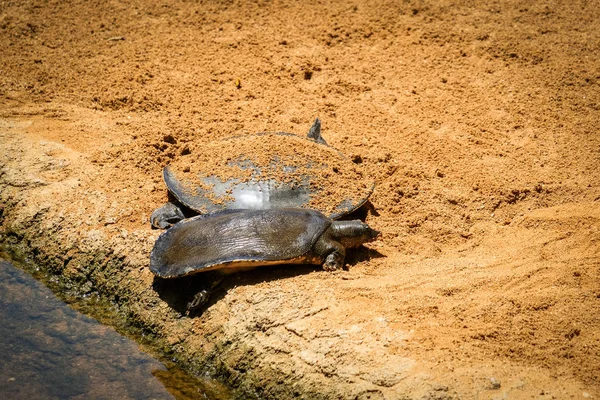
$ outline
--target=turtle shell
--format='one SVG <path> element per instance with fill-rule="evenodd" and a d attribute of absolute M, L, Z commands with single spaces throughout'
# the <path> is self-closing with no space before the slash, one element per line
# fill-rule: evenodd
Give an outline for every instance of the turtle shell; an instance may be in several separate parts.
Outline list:
<path fill-rule="evenodd" d="M 163 170 L 163 177 L 169 190 L 181 204 L 201 214 L 212 213 L 226 209 L 254 209 L 305 208 L 318 210 L 334 220 L 355 210 L 364 204 L 374 189 L 374 182 L 365 176 L 358 166 L 334 148 L 311 138 L 281 132 L 277 133 L 262 133 L 232 137 L 204 144 L 199 144 L 194 148 L 188 147 L 190 153 L 181 156 Z"/>
<path fill-rule="evenodd" d="M 290 263 L 305 263 L 322 262 L 312 256 L 311 249 L 320 236 L 331 224 L 331 220 L 319 212 L 313 210 L 293 209 L 279 210 L 227 210 L 212 214 L 201 215 L 179 222 L 161 234 L 156 241 L 150 257 L 150 269 L 156 275 L 162 278 L 174 278 L 216 269 L 228 269 L 232 272 L 236 270 L 264 265 L 272 265 Z"/>

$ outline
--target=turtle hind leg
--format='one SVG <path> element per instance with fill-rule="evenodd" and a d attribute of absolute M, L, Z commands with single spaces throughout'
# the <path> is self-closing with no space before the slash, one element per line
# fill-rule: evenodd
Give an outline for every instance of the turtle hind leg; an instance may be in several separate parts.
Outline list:
<path fill-rule="evenodd" d="M 186 315 L 189 315 L 203 306 L 208 301 L 210 294 L 210 290 L 204 289 L 194 295 L 193 299 L 187 303 L 186 308 Z"/>
<path fill-rule="evenodd" d="M 207 303 L 209 299 L 211 294 L 217 286 L 219 286 L 224 279 L 225 276 L 219 274 L 219 276 L 214 277 L 210 285 L 210 287 L 202 289 L 195 294 L 190 302 L 187 303 L 186 308 L 186 315 L 190 315 L 196 312 L 200 309 Z"/>
<path fill-rule="evenodd" d="M 151 225 L 155 228 L 160 229 L 166 229 L 178 222 L 186 218 L 185 214 L 181 207 L 177 204 L 173 202 L 167 202 L 162 206 L 155 210 L 152 214 L 150 218 Z"/>
<path fill-rule="evenodd" d="M 307 137 L 312 139 L 322 144 L 327 145 L 326 141 L 324 139 L 321 135 L 321 123 L 319 119 L 320 118 L 316 118 L 307 135 Z"/>

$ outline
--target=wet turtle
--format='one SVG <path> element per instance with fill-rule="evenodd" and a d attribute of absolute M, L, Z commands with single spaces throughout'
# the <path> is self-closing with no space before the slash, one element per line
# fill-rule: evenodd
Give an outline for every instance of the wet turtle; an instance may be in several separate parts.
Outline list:
<path fill-rule="evenodd" d="M 336 219 L 361 207 L 367 200 L 374 188 L 374 182 L 363 174 L 358 166 L 337 150 L 327 145 L 321 134 L 321 122 L 317 118 L 305 137 L 283 132 L 236 136 L 208 143 L 200 143 L 163 169 L 163 177 L 169 191 L 176 200 L 168 203 L 153 212 L 151 222 L 154 227 L 164 229 L 184 218 L 199 214 L 206 214 L 228 209 L 259 209 L 308 208 L 320 211 L 330 218 Z"/>
<path fill-rule="evenodd" d="M 156 241 L 150 257 L 150 269 L 159 278 L 175 278 L 208 271 L 217 270 L 225 274 L 267 265 L 296 264 L 311 264 L 322 265 L 325 270 L 335 270 L 344 267 L 345 248 L 354 248 L 374 240 L 380 233 L 359 220 L 335 221 L 316 210 L 294 208 L 290 209 L 244 210 L 228 210 L 194 217 L 181 221 L 161 234 Z M 208 296 L 210 288 L 199 292 L 187 308 L 192 309 L 205 302 Z"/>

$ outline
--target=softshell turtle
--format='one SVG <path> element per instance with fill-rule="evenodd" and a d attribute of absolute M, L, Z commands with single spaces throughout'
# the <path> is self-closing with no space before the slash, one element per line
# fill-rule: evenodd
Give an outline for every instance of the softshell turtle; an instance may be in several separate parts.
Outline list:
<path fill-rule="evenodd" d="M 150 257 L 150 269 L 159 278 L 175 278 L 208 271 L 217 270 L 225 274 L 267 265 L 294 264 L 311 264 L 322 265 L 325 270 L 335 270 L 344 267 L 345 248 L 354 248 L 374 240 L 380 233 L 359 220 L 343 221 L 334 221 L 317 210 L 295 209 L 245 210 L 227 210 L 211 214 L 202 215 L 183 220 L 161 234 L 156 241 Z M 202 290 L 188 307 L 194 308 L 208 299 L 208 290 Z"/>
<path fill-rule="evenodd" d="M 176 200 L 168 203 L 156 210 L 151 217 L 151 223 L 155 227 L 164 229 L 184 218 L 198 214 L 207 214 L 229 209 L 259 209 L 308 208 L 320 211 L 330 218 L 336 219 L 361 207 L 367 200 L 374 188 L 374 182 L 363 174 L 359 166 L 335 149 L 327 145 L 321 134 L 320 122 L 317 118 L 305 137 L 283 132 L 236 136 L 208 143 L 199 143 L 163 169 L 163 178 L 169 191 Z"/>

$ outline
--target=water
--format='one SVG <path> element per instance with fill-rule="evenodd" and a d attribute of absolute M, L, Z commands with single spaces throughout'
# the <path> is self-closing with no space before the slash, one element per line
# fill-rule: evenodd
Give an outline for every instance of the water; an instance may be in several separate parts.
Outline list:
<path fill-rule="evenodd" d="M 140 350 L 135 342 L 122 336 L 112 329 L 74 310 L 56 297 L 49 289 L 25 272 L 0 259 L 0 399 L 204 399 L 227 398 L 213 394 L 198 385 L 194 378 L 181 371 L 166 368 L 164 364 Z"/>

